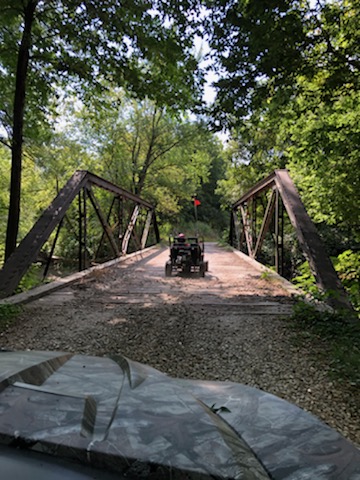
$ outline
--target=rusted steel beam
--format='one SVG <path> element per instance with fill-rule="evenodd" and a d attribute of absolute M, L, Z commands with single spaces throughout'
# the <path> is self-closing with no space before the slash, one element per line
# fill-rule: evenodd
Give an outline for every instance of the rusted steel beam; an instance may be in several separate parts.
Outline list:
<path fill-rule="evenodd" d="M 280 206 L 279 204 L 280 212 L 279 221 L 281 222 L 280 227 L 280 236 L 281 240 L 280 251 L 280 259 L 281 259 L 279 267 L 279 271 L 280 275 L 284 275 L 284 205 L 282 201 L 282 199 L 280 199 Z"/>
<path fill-rule="evenodd" d="M 87 186 L 87 191 L 91 202 L 97 215 L 99 220 L 108 239 L 112 249 L 116 257 L 120 257 L 120 252 L 117 245 L 115 238 L 110 227 L 92 190 L 91 186 Z"/>
<path fill-rule="evenodd" d="M 324 245 L 317 231 L 315 226 L 307 213 L 299 194 L 294 184 L 291 179 L 287 170 L 275 170 L 275 181 L 281 195 L 286 210 L 291 222 L 297 233 L 298 239 L 304 254 L 308 261 L 317 283 L 321 290 L 334 294 L 334 296 L 329 298 L 329 303 L 335 308 L 343 308 L 352 309 L 351 305 L 345 291 L 329 257 L 325 252 Z"/>
<path fill-rule="evenodd" d="M 274 210 L 275 204 L 276 194 L 273 189 L 267 205 L 264 215 L 262 223 L 257 240 L 254 251 L 254 258 L 256 258 L 260 250 L 264 240 L 266 234 L 269 228 Z"/>
<path fill-rule="evenodd" d="M 155 210 L 153 210 L 153 226 L 155 235 L 156 243 L 159 243 L 161 239 L 160 238 L 160 234 L 158 226 L 157 221 Z"/>
<path fill-rule="evenodd" d="M 79 192 L 78 197 L 78 210 L 79 238 L 79 244 L 78 263 L 78 267 L 79 271 L 86 269 L 87 265 L 87 209 L 86 200 L 87 196 L 86 191 L 86 187 Z"/>
<path fill-rule="evenodd" d="M 87 172 L 81 171 L 77 171 L 60 191 L 54 200 L 44 212 L 27 235 L 24 238 L 5 264 L 0 272 L 0 298 L 6 297 L 12 294 L 18 285 L 21 279 L 31 264 L 37 257 L 42 247 L 54 229 L 59 223 L 64 216 L 69 206 L 81 189 L 87 183 Z"/>
<path fill-rule="evenodd" d="M 154 209 L 153 205 L 134 194 L 98 176 L 86 171 L 87 178 L 88 182 L 89 182 L 95 185 L 111 192 L 114 194 L 119 195 L 136 203 L 149 209 Z"/>
<path fill-rule="evenodd" d="M 136 205 L 131 216 L 130 220 L 124 235 L 122 245 L 122 253 L 124 256 L 127 252 L 128 246 L 132 232 L 135 226 L 136 222 L 140 209 L 139 205 Z"/>
<path fill-rule="evenodd" d="M 141 251 L 141 241 L 140 241 L 135 228 L 134 228 L 131 233 L 131 235 L 133 238 L 133 240 L 137 248 L 137 251 Z"/>
<path fill-rule="evenodd" d="M 277 188 L 275 191 L 275 230 L 274 234 L 275 238 L 275 268 L 277 273 L 279 273 L 279 235 L 280 231 L 279 226 L 279 191 Z"/>
<path fill-rule="evenodd" d="M 235 229 L 234 220 L 234 216 L 236 213 L 236 211 L 232 210 L 231 209 L 230 218 L 230 226 L 229 231 L 228 242 L 231 246 L 235 246 L 234 243 L 234 233 Z M 236 246 L 237 249 L 239 249 L 239 246 Z"/>
<path fill-rule="evenodd" d="M 100 253 L 101 248 L 105 237 L 106 235 L 104 228 L 102 232 L 102 233 L 97 250 L 96 251 L 95 258 L 95 262 L 98 257 Z M 111 217 L 112 210 L 117 198 L 119 197 L 113 197 L 113 199 L 107 216 L 106 220 L 108 224 L 109 224 Z"/>
<path fill-rule="evenodd" d="M 254 258 L 253 250 L 252 245 L 253 247 L 253 242 L 251 234 L 250 227 L 248 223 L 248 215 L 243 205 L 240 205 L 240 209 L 242 217 L 243 225 L 243 229 L 245 236 L 248 251 L 248 255 L 252 258 Z"/>
<path fill-rule="evenodd" d="M 253 187 L 236 202 L 233 204 L 232 209 L 237 208 L 241 205 L 245 203 L 253 197 L 258 195 L 269 188 L 270 186 L 274 184 L 275 180 L 275 172 L 270 175 L 261 181 L 259 182 Z"/>
<path fill-rule="evenodd" d="M 78 248 L 78 270 L 81 271 L 82 269 L 82 254 L 83 238 L 82 217 L 83 217 L 81 201 L 81 190 L 78 195 L 78 235 L 79 239 Z"/>
<path fill-rule="evenodd" d="M 142 235 L 141 242 L 141 249 L 144 249 L 146 245 L 146 243 L 148 236 L 150 228 L 152 221 L 153 215 L 153 211 L 151 210 L 149 210 L 147 216 L 145 224 Z"/>
<path fill-rule="evenodd" d="M 64 216 L 57 227 L 57 229 L 54 240 L 52 244 L 51 250 L 44 270 L 43 277 L 43 281 L 46 278 L 50 267 L 53 256 L 58 238 L 64 221 Z"/>
<path fill-rule="evenodd" d="M 119 249 L 120 251 L 122 242 L 123 234 L 123 226 L 124 208 L 124 204 L 123 200 L 121 196 L 118 196 L 117 212 L 118 220 L 118 225 L 117 238 Z"/>

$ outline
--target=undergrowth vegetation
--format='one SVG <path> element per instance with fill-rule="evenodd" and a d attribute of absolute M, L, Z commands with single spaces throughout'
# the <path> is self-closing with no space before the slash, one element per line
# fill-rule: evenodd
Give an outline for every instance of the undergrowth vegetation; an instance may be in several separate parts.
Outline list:
<path fill-rule="evenodd" d="M 17 305 L 5 304 L 0 304 L 0 332 L 1 332 L 8 328 L 13 322 L 20 313 L 21 311 L 21 307 Z"/>
<path fill-rule="evenodd" d="M 356 312 L 360 315 L 360 252 L 355 252 L 351 250 L 346 250 L 336 257 L 331 257 L 335 269 L 342 283 Z M 323 299 L 324 295 L 321 293 L 316 285 L 314 276 L 311 272 L 308 262 L 304 262 L 298 269 L 299 275 L 291 280 L 305 292 L 311 294 L 314 298 Z"/>
<path fill-rule="evenodd" d="M 353 387 L 360 387 L 360 321 L 349 322 L 349 312 L 320 311 L 311 304 L 300 301 L 294 306 L 294 311 L 289 323 L 296 333 L 295 339 L 301 343 L 305 343 L 310 340 L 315 347 L 316 354 L 330 366 L 331 375 L 338 380 L 343 382 Z"/>

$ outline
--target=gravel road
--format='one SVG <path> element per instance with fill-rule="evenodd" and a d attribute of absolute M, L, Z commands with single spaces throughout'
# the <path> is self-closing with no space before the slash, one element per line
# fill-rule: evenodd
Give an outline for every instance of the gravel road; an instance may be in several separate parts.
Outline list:
<path fill-rule="evenodd" d="M 275 278 L 263 274 L 234 253 L 210 243 L 206 247 L 206 258 L 209 262 L 209 271 L 204 278 L 194 276 L 189 278 L 175 275 L 170 278 L 164 277 L 164 266 L 168 256 L 168 249 L 158 249 L 128 260 L 111 269 L 95 272 L 73 285 L 25 305 L 22 314 L 11 327 L 0 335 L 1 346 L 14 349 L 59 350 L 98 355 L 121 353 L 131 359 L 148 364 L 172 376 L 213 380 L 229 380 L 246 384 L 262 389 L 290 401 L 315 414 L 360 446 L 360 394 L 328 378 L 328 366 L 314 356 L 314 346 L 296 346 L 286 320 L 291 313 L 294 300 L 286 286 Z"/>

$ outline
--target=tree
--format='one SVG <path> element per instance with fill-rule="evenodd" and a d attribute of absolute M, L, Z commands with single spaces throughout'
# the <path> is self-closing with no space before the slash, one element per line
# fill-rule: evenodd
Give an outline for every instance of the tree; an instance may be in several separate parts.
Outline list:
<path fill-rule="evenodd" d="M 167 215 L 179 211 L 179 201 L 185 198 L 189 199 L 200 183 L 207 180 L 212 159 L 210 146 L 213 136 L 201 122 L 196 122 L 181 114 L 176 115 L 168 108 L 159 106 L 154 102 L 148 99 L 139 102 L 125 96 L 123 92 L 112 91 L 105 105 L 88 108 L 84 107 L 77 115 L 77 120 L 71 123 L 77 130 L 72 132 L 73 137 L 98 159 L 98 170 L 101 175 L 110 180 L 158 205 L 158 210 Z"/>
<path fill-rule="evenodd" d="M 191 1 L 181 2 L 170 0 L 159 2 L 140 0 L 129 2 L 94 0 L 87 2 L 79 0 L 25 0 L 2 0 L 2 19 L 0 23 L 0 35 L 3 45 L 0 51 L 0 85 L 7 85 L 1 98 L 1 118 L 10 138 L 12 153 L 12 166 L 9 210 L 6 245 L 6 259 L 16 246 L 20 212 L 20 196 L 23 140 L 32 125 L 47 117 L 49 102 L 54 99 L 60 85 L 82 94 L 82 98 L 89 101 L 98 91 L 103 89 L 102 79 L 125 87 L 134 94 L 156 98 L 160 104 L 169 104 L 176 108 L 183 108 L 192 104 L 201 83 L 201 76 L 197 75 L 197 63 L 192 54 L 192 39 L 196 29 L 196 9 L 199 2 Z"/>
<path fill-rule="evenodd" d="M 223 120 L 234 127 L 233 136 L 248 166 L 231 163 L 228 170 L 228 180 L 221 182 L 221 190 L 230 195 L 235 179 L 244 184 L 244 174 L 256 180 L 267 175 L 275 168 L 288 168 L 301 193 L 309 213 L 316 222 L 325 222 L 329 225 L 340 225 L 350 230 L 355 238 L 359 223 L 359 177 L 356 173 L 359 163 L 358 143 L 359 133 L 359 59 L 360 53 L 359 32 L 360 4 L 358 0 L 334 2 L 317 2 L 312 9 L 306 2 L 282 1 L 250 2 L 231 3 L 222 18 L 227 21 L 225 38 L 220 45 L 228 50 L 216 51 L 216 58 L 226 73 L 217 85 L 222 87 L 218 100 L 218 108 L 224 108 Z"/>
<path fill-rule="evenodd" d="M 215 66 L 222 73 L 216 84 L 218 93 L 214 112 L 222 125 L 232 125 L 240 123 L 255 111 L 266 108 L 274 98 L 279 104 L 284 104 L 296 95 L 301 87 L 298 81 L 299 76 L 309 79 L 314 78 L 320 70 L 327 71 L 323 88 L 324 95 L 331 96 L 331 91 L 347 83 L 358 87 L 360 59 L 359 24 L 360 0 L 346 0 L 331 2 L 318 0 L 315 4 L 301 0 L 269 0 L 265 1 L 251 0 L 230 1 L 216 0 L 210 3 L 213 7 L 213 13 L 210 17 L 208 28 Z"/>

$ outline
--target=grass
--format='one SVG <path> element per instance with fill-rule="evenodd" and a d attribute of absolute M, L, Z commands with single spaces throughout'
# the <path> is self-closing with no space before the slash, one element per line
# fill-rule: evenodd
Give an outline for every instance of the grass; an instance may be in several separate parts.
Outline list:
<path fill-rule="evenodd" d="M 22 311 L 21 307 L 17 305 L 5 304 L 0 304 L 0 332 L 4 331 L 6 329 L 15 321 L 17 317 L 21 312 Z"/>
<path fill-rule="evenodd" d="M 330 367 L 331 376 L 336 379 L 353 387 L 360 387 L 360 321 L 348 322 L 349 313 L 345 312 L 323 311 L 318 311 L 313 305 L 300 301 L 294 307 L 294 312 L 290 320 L 291 326 L 296 333 L 295 338 L 296 343 L 306 343 L 310 342 L 321 357 Z"/>

